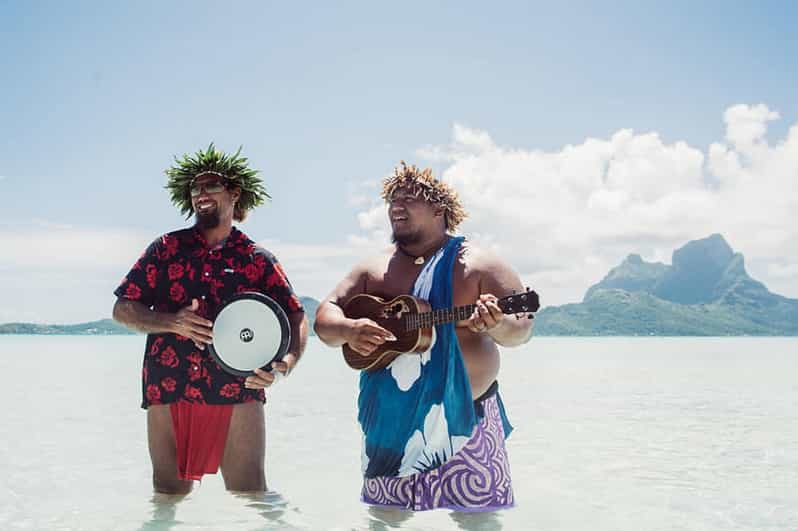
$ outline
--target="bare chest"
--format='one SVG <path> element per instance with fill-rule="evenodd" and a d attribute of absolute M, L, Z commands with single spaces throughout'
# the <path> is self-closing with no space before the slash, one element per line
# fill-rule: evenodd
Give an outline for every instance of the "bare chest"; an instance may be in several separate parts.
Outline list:
<path fill-rule="evenodd" d="M 375 268 L 368 273 L 366 280 L 366 292 L 389 300 L 399 295 L 411 294 L 423 266 L 415 264 L 409 260 L 394 256 L 386 260 L 382 267 Z M 453 306 L 459 306 L 473 303 L 479 295 L 479 279 L 477 275 L 469 270 L 468 265 L 464 259 L 458 257 L 453 266 L 452 277 L 453 299 Z"/>

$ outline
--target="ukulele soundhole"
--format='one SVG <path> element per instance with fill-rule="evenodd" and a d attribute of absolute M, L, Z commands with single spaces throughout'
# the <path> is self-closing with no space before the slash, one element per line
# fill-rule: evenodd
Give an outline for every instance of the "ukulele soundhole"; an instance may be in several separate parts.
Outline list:
<path fill-rule="evenodd" d="M 406 303 L 401 301 L 391 305 L 385 307 L 381 313 L 380 317 L 384 319 L 390 320 L 397 319 L 395 320 L 401 319 L 403 314 L 407 313 L 411 310 Z"/>

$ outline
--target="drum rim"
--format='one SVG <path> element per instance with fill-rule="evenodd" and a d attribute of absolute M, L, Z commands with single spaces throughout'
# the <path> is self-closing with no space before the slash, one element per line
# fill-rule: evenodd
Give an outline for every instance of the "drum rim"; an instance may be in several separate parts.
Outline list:
<path fill-rule="evenodd" d="M 281 343 L 275 355 L 269 363 L 282 360 L 287 352 L 290 341 L 291 333 L 289 321 L 286 313 L 282 307 L 272 298 L 262 293 L 253 291 L 245 291 L 236 294 L 229 298 L 219 307 L 214 316 L 213 320 L 214 324 L 219 315 L 226 307 L 235 302 L 241 300 L 256 300 L 266 305 L 274 312 L 281 327 Z M 246 377 L 256 374 L 252 370 L 241 370 L 231 366 L 224 362 L 216 350 L 213 342 L 208 345 L 210 354 L 213 359 L 224 371 L 239 377 Z M 270 371 L 273 369 L 267 364 L 260 369 Z"/>

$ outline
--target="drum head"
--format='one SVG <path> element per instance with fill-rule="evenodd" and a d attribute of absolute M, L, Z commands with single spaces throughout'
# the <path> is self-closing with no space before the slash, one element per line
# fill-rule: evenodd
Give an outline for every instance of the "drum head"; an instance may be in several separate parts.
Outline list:
<path fill-rule="evenodd" d="M 260 293 L 254 292 L 246 292 L 235 295 L 225 302 L 218 312 L 213 325 L 213 341 L 209 346 L 209 353 L 224 371 L 237 376 L 246 377 L 254 374 L 254 369 L 271 370 L 270 363 L 281 360 L 287 351 L 290 340 L 290 325 L 284 310 L 272 299 Z"/>

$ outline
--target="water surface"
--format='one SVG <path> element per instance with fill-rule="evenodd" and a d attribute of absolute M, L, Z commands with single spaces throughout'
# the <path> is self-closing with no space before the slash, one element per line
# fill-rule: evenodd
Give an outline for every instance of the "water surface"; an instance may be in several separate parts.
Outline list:
<path fill-rule="evenodd" d="M 504 350 L 500 385 L 515 430 L 508 443 L 517 508 L 485 516 L 467 516 L 446 511 L 393 515 L 369 511 L 359 503 L 360 440 L 355 409 L 357 374 L 344 364 L 337 350 L 328 349 L 313 338 L 297 372 L 273 389 L 267 409 L 267 479 L 272 493 L 257 498 L 227 494 L 219 476 L 208 476 L 184 499 L 152 495 L 145 437 L 145 413 L 139 409 L 143 336 L 92 337 L 0 336 L 0 370 L 5 408 L 0 413 L 3 436 L 0 440 L 0 529 L 404 529 L 677 530 L 797 530 L 798 521 L 798 340 L 785 338 L 535 338 L 523 348 Z"/>

